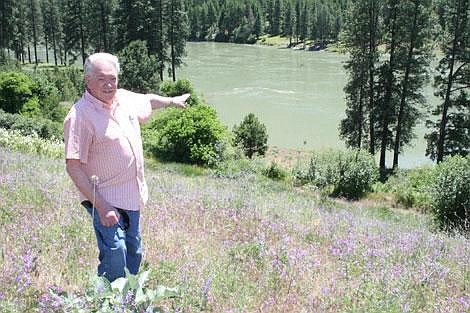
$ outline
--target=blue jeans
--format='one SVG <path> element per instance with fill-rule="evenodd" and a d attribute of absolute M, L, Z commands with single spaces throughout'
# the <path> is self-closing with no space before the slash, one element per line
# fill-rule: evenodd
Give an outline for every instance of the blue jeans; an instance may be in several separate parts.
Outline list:
<path fill-rule="evenodd" d="M 93 223 L 99 251 L 99 256 L 98 275 L 106 277 L 111 282 L 120 277 L 125 277 L 124 267 L 128 269 L 130 273 L 135 275 L 138 273 L 142 257 L 142 251 L 140 229 L 140 211 L 121 210 L 121 215 L 119 223 L 111 227 L 106 227 L 101 224 L 99 216 L 95 210 Z M 88 214 L 92 215 L 92 208 L 87 207 Z M 128 215 L 129 219 L 125 221 L 123 212 Z"/>

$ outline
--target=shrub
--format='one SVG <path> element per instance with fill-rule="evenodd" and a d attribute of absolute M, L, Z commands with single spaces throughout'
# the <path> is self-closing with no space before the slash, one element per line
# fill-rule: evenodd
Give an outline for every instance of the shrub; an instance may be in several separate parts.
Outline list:
<path fill-rule="evenodd" d="M 470 157 L 453 156 L 446 159 L 437 166 L 434 180 L 432 188 L 432 194 L 433 198 L 432 211 L 435 218 L 439 225 L 443 229 L 448 229 L 453 228 L 466 231 L 470 230 Z"/>
<path fill-rule="evenodd" d="M 217 117 L 216 111 L 211 107 L 204 105 L 197 105 L 183 110 L 174 108 L 169 108 L 165 110 L 149 123 L 143 127 L 144 149 L 155 157 L 167 161 L 174 161 L 193 164 L 212 166 L 219 162 L 223 156 L 227 143 L 227 135 L 226 130 Z"/>
<path fill-rule="evenodd" d="M 357 199 L 363 196 L 368 191 L 370 191 L 373 184 L 378 178 L 378 174 L 374 158 L 366 151 L 357 150 L 355 151 L 347 151 L 339 154 L 338 161 L 338 179 L 333 194 L 337 196 L 343 196 L 349 199 Z"/>
<path fill-rule="evenodd" d="M 56 122 L 42 118 L 31 118 L 27 117 L 17 114 L 11 114 L 0 110 L 0 128 L 8 130 L 16 130 L 24 135 L 28 135 L 37 134 L 40 138 L 47 139 L 52 139 L 54 138 L 62 140 L 63 136 L 63 128 L 62 123 Z"/>
<path fill-rule="evenodd" d="M 31 110 L 34 105 L 38 106 L 38 98 L 34 93 L 36 86 L 35 82 L 26 74 L 21 72 L 4 72 L 0 74 L 0 109 L 10 113 L 18 113 L 22 110 L 25 103 L 28 103 L 28 109 Z"/>
<path fill-rule="evenodd" d="M 368 152 L 361 150 L 353 150 L 339 151 L 329 150 L 324 152 L 314 154 L 311 159 L 307 171 L 297 171 L 296 178 L 302 181 L 310 183 L 321 189 L 326 191 L 329 195 L 344 197 L 348 199 L 359 199 L 367 192 L 378 179 L 378 170 L 375 164 L 375 160 Z"/>
<path fill-rule="evenodd" d="M 60 90 L 59 97 L 60 101 L 74 101 L 78 99 L 83 92 L 84 88 L 83 70 L 76 67 L 70 66 L 65 67 L 55 67 L 51 70 L 43 70 L 38 74 L 42 75 L 58 89 L 56 90 Z"/>
<path fill-rule="evenodd" d="M 287 176 L 287 171 L 281 167 L 278 163 L 274 162 L 271 162 L 271 164 L 263 170 L 263 175 L 269 178 L 276 180 L 284 180 Z"/>
<path fill-rule="evenodd" d="M 34 92 L 37 96 L 39 101 L 38 106 L 39 112 L 36 114 L 28 114 L 33 117 L 37 116 L 42 117 L 50 120 L 60 122 L 62 123 L 66 115 L 66 109 L 59 104 L 60 100 L 59 92 L 56 86 L 48 80 L 46 76 L 42 75 L 35 77 L 36 87 Z M 23 106 L 23 113 L 25 110 L 25 106 Z"/>
<path fill-rule="evenodd" d="M 193 88 L 189 80 L 185 79 L 180 79 L 175 82 L 171 81 L 165 81 L 161 83 L 160 88 L 160 94 L 166 96 L 172 97 L 181 95 L 187 93 L 192 95 L 187 99 L 186 103 L 190 106 L 199 105 L 197 104 L 202 104 L 202 100 L 198 97 Z"/>
<path fill-rule="evenodd" d="M 65 116 L 65 109 L 58 104 L 60 99 L 58 89 L 51 83 L 47 79 L 44 75 L 38 75 L 34 77 L 30 77 L 26 73 L 18 72 L 6 72 L 0 74 L 0 109 L 10 113 L 20 113 L 23 115 L 31 117 L 42 117 L 57 121 L 62 121 Z"/>
<path fill-rule="evenodd" d="M 408 170 L 399 170 L 391 176 L 388 179 L 384 184 L 380 183 L 377 184 L 374 189 L 379 192 L 385 192 L 393 195 L 395 203 L 406 208 L 419 208 L 427 211 L 431 206 L 431 187 L 434 173 L 434 169 L 430 167 L 421 167 Z"/>
<path fill-rule="evenodd" d="M 233 129 L 235 144 L 239 146 L 243 149 L 246 156 L 252 158 L 254 154 L 264 155 L 268 148 L 267 144 L 268 136 L 267 131 L 265 125 L 260 122 L 256 116 L 252 113 L 249 113 L 244 119 L 239 126 L 235 125 Z"/>

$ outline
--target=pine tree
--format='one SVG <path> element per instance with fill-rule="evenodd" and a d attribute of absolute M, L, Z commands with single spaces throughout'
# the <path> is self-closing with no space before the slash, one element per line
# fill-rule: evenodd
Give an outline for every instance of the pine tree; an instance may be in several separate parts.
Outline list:
<path fill-rule="evenodd" d="M 344 90 L 346 94 L 346 118 L 341 121 L 340 128 L 340 136 L 346 143 L 347 147 L 358 148 L 364 148 L 366 143 L 370 143 L 368 149 L 371 154 L 375 153 L 376 138 L 375 136 L 377 103 L 376 81 L 377 73 L 376 68 L 379 61 L 379 55 L 377 49 L 381 30 L 378 18 L 381 9 L 378 0 L 361 0 L 354 3 L 351 7 L 347 19 L 344 37 L 347 48 L 350 54 L 350 58 L 345 66 L 349 76 L 348 82 Z"/>
<path fill-rule="evenodd" d="M 38 63 L 38 55 L 37 50 L 39 43 L 39 35 L 41 27 L 41 20 L 42 18 L 40 9 L 37 0 L 28 0 L 28 19 L 30 22 L 30 35 L 32 39 L 33 48 L 34 52 L 34 59 L 36 66 Z"/>
<path fill-rule="evenodd" d="M 84 64 L 86 56 L 85 48 L 87 44 L 85 36 L 87 32 L 85 24 L 86 16 L 86 12 L 84 4 L 84 0 L 65 0 L 62 5 L 63 45 L 64 52 L 63 50 L 64 63 L 67 63 L 68 57 L 71 56 L 73 60 L 68 60 L 72 63 L 80 53 L 82 60 L 82 64 Z"/>
<path fill-rule="evenodd" d="M 285 8 L 283 18 L 283 35 L 289 37 L 289 48 L 292 44 L 293 28 L 294 23 L 293 19 L 294 17 L 292 7 L 292 1 L 288 0 L 285 5 Z"/>
<path fill-rule="evenodd" d="M 164 16 L 166 8 L 167 2 L 163 0 L 152 0 L 152 5 L 153 9 L 151 18 L 151 22 L 153 26 L 153 37 L 148 39 L 149 51 L 150 54 L 155 54 L 156 56 L 157 67 L 159 72 L 160 80 L 163 81 L 163 75 L 166 63 L 168 62 L 169 58 L 167 51 L 168 49 L 168 40 L 166 39 L 165 28 L 165 23 Z"/>
<path fill-rule="evenodd" d="M 88 44 L 92 47 L 92 49 L 97 52 L 102 51 L 111 52 L 114 50 L 113 43 L 114 43 L 116 34 L 114 30 L 113 17 L 117 5 L 116 1 L 102 0 L 86 0 L 86 5 L 88 9 L 86 13 L 86 18 L 89 24 L 94 26 L 87 29 Z"/>
<path fill-rule="evenodd" d="M 170 62 L 169 74 L 175 82 L 176 80 L 176 67 L 178 67 L 183 63 L 182 59 L 185 54 L 186 39 L 189 31 L 188 26 L 188 21 L 182 0 L 169 0 L 168 10 L 166 14 L 167 18 L 166 26 L 168 42 L 170 50 L 170 57 L 171 63 Z"/>
<path fill-rule="evenodd" d="M 401 14 L 398 0 L 389 0 L 386 5 L 384 22 L 387 28 L 386 50 L 389 58 L 380 66 L 378 80 L 379 91 L 378 98 L 378 134 L 380 138 L 380 153 L 379 166 L 382 172 L 386 169 L 386 151 L 392 147 L 392 131 L 390 126 L 396 122 L 397 92 L 398 88 L 396 76 L 398 69 L 398 52 L 402 28 L 401 21 Z"/>
<path fill-rule="evenodd" d="M 0 64 L 6 60 L 7 58 L 6 50 L 9 50 L 11 47 L 13 35 L 13 10 L 14 6 L 13 1 L 9 0 L 4 0 L 0 2 Z"/>
<path fill-rule="evenodd" d="M 62 27 L 60 20 L 59 5 L 57 0 L 43 0 L 41 3 L 41 8 L 43 16 L 43 28 L 46 50 L 46 61 L 49 62 L 48 57 L 50 44 L 52 47 L 54 58 L 54 64 L 58 66 L 59 48 L 59 40 Z"/>
<path fill-rule="evenodd" d="M 401 2 L 403 18 L 402 20 L 404 31 L 401 40 L 399 55 L 401 54 L 399 80 L 399 94 L 400 100 L 398 108 L 397 123 L 395 129 L 393 164 L 393 168 L 398 168 L 398 157 L 402 147 L 410 142 L 414 134 L 413 129 L 421 116 L 421 106 L 425 103 L 425 99 L 421 92 L 428 75 L 427 70 L 429 64 L 432 47 L 431 42 L 431 27 L 430 23 L 431 11 L 431 0 L 409 0 Z"/>
<path fill-rule="evenodd" d="M 259 12 L 261 11 L 258 5 L 253 4 L 253 9 L 255 21 L 253 27 L 253 32 L 256 37 L 257 40 L 261 34 L 263 31 L 263 26 L 262 28 L 263 23 L 262 14 Z"/>
<path fill-rule="evenodd" d="M 12 47 L 15 52 L 16 58 L 24 64 L 25 62 L 25 58 L 26 48 L 29 44 L 30 38 L 28 30 L 29 26 L 28 20 L 26 15 L 27 11 L 27 0 L 17 0 L 13 8 L 12 15 L 13 34 L 12 35 Z"/>
<path fill-rule="evenodd" d="M 299 37 L 300 41 L 304 41 L 307 37 L 308 31 L 308 7 L 306 2 L 304 2 L 302 6 L 299 25 L 300 26 L 299 33 Z"/>
<path fill-rule="evenodd" d="M 345 36 L 345 40 L 351 58 L 346 63 L 345 68 L 348 73 L 349 77 L 347 84 L 344 89 L 346 96 L 346 118 L 341 121 L 340 128 L 340 136 L 346 143 L 348 147 L 361 149 L 363 146 L 366 128 L 365 124 L 367 112 L 366 108 L 368 76 L 368 41 L 369 37 L 368 16 L 367 7 L 365 1 L 358 1 L 353 7 L 346 26 Z"/>
<path fill-rule="evenodd" d="M 272 19 L 271 34 L 273 35 L 277 35 L 281 33 L 281 18 L 282 4 L 281 0 L 274 0 L 273 14 Z"/>
<path fill-rule="evenodd" d="M 442 161 L 445 156 L 458 154 L 465 155 L 470 154 L 470 27 L 470 0 L 445 1 L 441 22 L 444 31 L 443 46 L 444 54 L 437 68 L 438 74 L 435 78 L 434 84 L 437 89 L 436 95 L 444 101 L 431 113 L 440 119 L 436 122 L 428 119 L 427 125 L 432 131 L 425 136 L 428 143 L 426 154 L 438 162 Z"/>

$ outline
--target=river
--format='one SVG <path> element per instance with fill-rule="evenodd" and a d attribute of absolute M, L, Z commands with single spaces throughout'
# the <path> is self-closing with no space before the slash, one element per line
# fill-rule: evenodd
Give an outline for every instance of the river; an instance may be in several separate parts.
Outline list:
<path fill-rule="evenodd" d="M 245 115 L 252 112 L 266 125 L 269 137 L 268 144 L 276 147 L 312 150 L 318 150 L 328 148 L 345 148 L 344 143 L 340 140 L 338 128 L 341 119 L 345 118 L 345 95 L 343 91 L 347 78 L 343 65 L 348 58 L 347 55 L 325 51 L 319 52 L 298 51 L 272 47 L 253 45 L 244 45 L 206 42 L 198 43 L 189 42 L 187 46 L 187 55 L 184 60 L 185 64 L 177 72 L 177 78 L 188 78 L 192 83 L 196 91 L 202 95 L 206 102 L 215 107 L 222 122 L 232 130 L 233 124 L 239 124 Z M 425 155 L 424 125 L 420 124 L 416 131 L 417 137 L 412 143 L 400 156 L 399 167 L 406 168 L 432 163 Z M 432 90 L 429 86 L 425 91 L 428 101 L 438 101 L 432 94 Z M 393 156 L 391 151 L 387 155 L 387 164 L 391 164 Z"/>

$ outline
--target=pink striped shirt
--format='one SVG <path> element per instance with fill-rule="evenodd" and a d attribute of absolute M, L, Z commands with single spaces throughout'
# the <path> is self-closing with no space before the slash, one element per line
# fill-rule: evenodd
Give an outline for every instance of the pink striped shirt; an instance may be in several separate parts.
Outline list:
<path fill-rule="evenodd" d="M 120 88 L 116 94 L 116 99 L 110 109 L 104 103 L 94 97 L 87 91 L 77 103 L 72 107 L 64 121 L 65 159 L 77 159 L 82 163 L 82 167 L 89 178 L 94 175 L 98 176 L 97 191 L 113 206 L 129 210 L 138 210 L 143 208 L 148 198 L 148 191 L 144 176 L 144 166 L 142 142 L 139 123 L 143 122 L 149 118 L 152 112 L 152 108 L 149 100 L 146 95 L 134 93 Z M 80 194 L 81 201 L 85 200 L 84 194 Z"/>

